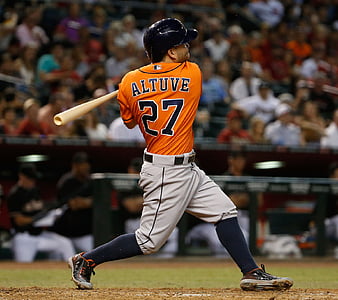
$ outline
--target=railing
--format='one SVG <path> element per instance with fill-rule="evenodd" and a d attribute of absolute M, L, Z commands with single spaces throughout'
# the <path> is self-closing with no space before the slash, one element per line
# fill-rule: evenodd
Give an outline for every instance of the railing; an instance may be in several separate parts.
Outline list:
<path fill-rule="evenodd" d="M 245 176 L 241 177 L 223 176 L 209 176 L 227 193 L 241 191 L 247 191 L 250 195 L 249 213 L 250 219 L 249 245 L 253 254 L 258 254 L 257 243 L 257 230 L 258 208 L 257 194 L 266 192 L 271 193 L 311 194 L 316 195 L 318 203 L 318 209 L 316 212 L 315 218 L 317 225 L 316 248 L 316 254 L 323 257 L 326 253 L 326 241 L 324 220 L 328 196 L 331 194 L 338 195 L 338 181 L 329 179 L 319 178 L 293 178 L 271 177 L 257 177 Z M 94 183 L 94 228 L 95 244 L 98 245 L 111 239 L 114 234 L 119 234 L 115 231 L 118 226 L 112 219 L 111 209 L 111 194 L 112 190 L 133 190 L 137 185 L 138 179 L 138 175 L 123 174 L 117 173 L 97 173 L 92 175 Z M 184 236 L 187 230 L 184 220 L 179 224 L 180 230 L 179 246 L 180 254 L 186 254 L 184 243 Z"/>

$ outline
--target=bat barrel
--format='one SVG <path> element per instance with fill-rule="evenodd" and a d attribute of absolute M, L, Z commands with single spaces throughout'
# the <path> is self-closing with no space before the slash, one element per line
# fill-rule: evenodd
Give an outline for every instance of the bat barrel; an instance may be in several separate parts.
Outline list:
<path fill-rule="evenodd" d="M 53 119 L 54 123 L 58 126 L 64 125 L 69 122 L 74 120 L 84 115 L 90 111 L 103 103 L 116 97 L 118 93 L 118 90 L 100 97 L 78 105 L 71 108 L 55 115 Z"/>

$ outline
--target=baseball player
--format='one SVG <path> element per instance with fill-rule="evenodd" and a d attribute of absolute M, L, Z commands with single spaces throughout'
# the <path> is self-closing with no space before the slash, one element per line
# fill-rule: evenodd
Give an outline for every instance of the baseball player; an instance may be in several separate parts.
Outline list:
<path fill-rule="evenodd" d="M 146 141 L 146 148 L 144 152 L 144 160 L 140 174 L 139 184 L 143 191 L 144 202 L 140 225 L 135 233 L 122 235 L 88 252 L 75 255 L 68 260 L 72 273 L 72 280 L 79 289 L 93 289 L 90 280 L 94 267 L 105 262 L 156 252 L 165 243 L 185 211 L 203 220 L 214 224 L 218 237 L 240 269 L 243 274 L 240 285 L 243 290 L 277 290 L 290 288 L 293 283 L 292 279 L 274 276 L 266 273 L 263 266 L 259 268 L 252 257 L 237 221 L 237 213 L 235 205 L 211 179 L 194 163 L 195 159 L 193 133 L 192 127 L 200 99 L 202 82 L 200 68 L 194 63 L 190 62 L 189 43 L 197 37 L 198 33 L 196 29 L 187 29 L 178 19 L 168 18 L 156 22 L 147 29 L 143 38 L 144 46 L 151 63 L 126 74 L 120 83 L 118 98 L 121 116 L 126 126 L 131 129 L 138 124 Z"/>

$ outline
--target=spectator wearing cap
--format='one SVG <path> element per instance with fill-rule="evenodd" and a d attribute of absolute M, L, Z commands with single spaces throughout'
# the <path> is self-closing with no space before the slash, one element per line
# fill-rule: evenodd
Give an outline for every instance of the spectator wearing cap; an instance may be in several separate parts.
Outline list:
<path fill-rule="evenodd" d="M 35 221 L 37 216 L 45 208 L 45 204 L 40 195 L 40 190 L 37 185 L 37 180 L 42 176 L 37 170 L 35 165 L 30 163 L 21 164 L 18 174 L 18 181 L 9 191 L 7 199 L 8 207 L 14 231 L 14 236 L 12 240 L 12 251 L 16 262 L 31 262 L 35 259 L 38 252 L 45 252 L 55 258 L 57 257 L 65 261 L 75 253 L 74 249 L 70 240 L 60 235 L 50 231 L 46 224 L 42 227 Z"/>
<path fill-rule="evenodd" d="M 280 100 L 274 96 L 271 90 L 269 82 L 263 81 L 259 85 L 257 94 L 253 95 L 254 96 L 247 97 L 233 103 L 233 109 L 242 111 L 246 118 L 250 118 L 253 116 L 257 117 L 263 120 L 265 124 L 271 122 L 275 117 L 275 111 L 277 107 L 280 103 Z"/>
<path fill-rule="evenodd" d="M 217 142 L 219 143 L 242 144 L 244 144 L 251 143 L 251 139 L 250 135 L 247 130 L 243 129 L 243 123 L 242 116 L 240 112 L 235 110 L 231 110 L 227 115 L 226 120 L 226 127 L 221 131 L 217 137 Z"/>
<path fill-rule="evenodd" d="M 265 129 L 265 137 L 271 144 L 281 146 L 299 146 L 304 144 L 302 137 L 301 130 L 299 126 L 293 123 L 293 115 L 291 114 L 292 110 L 288 104 L 282 103 L 276 109 L 275 113 L 277 120 L 267 125 Z"/>
<path fill-rule="evenodd" d="M 91 166 L 87 152 L 76 152 L 72 158 L 70 171 L 69 171 L 62 175 L 57 184 L 57 197 L 60 204 L 65 204 L 65 209 L 63 213 L 55 222 L 53 229 L 54 231 L 71 239 L 74 247 L 77 251 L 88 251 L 92 249 L 94 245 L 94 241 L 92 231 L 92 223 L 93 217 L 92 204 L 93 200 L 92 195 L 92 183 L 90 175 Z"/>
<path fill-rule="evenodd" d="M 41 137 L 50 135 L 53 133 L 49 125 L 43 120 L 38 120 L 38 114 L 40 107 L 40 105 L 38 101 L 32 98 L 30 98 L 25 101 L 23 106 L 24 110 L 24 118 L 20 122 L 16 134 L 19 135 L 28 136 Z"/>
<path fill-rule="evenodd" d="M 321 139 L 320 145 L 323 149 L 324 148 L 338 149 L 338 109 L 334 110 L 333 119 L 329 125 L 325 130 L 324 136 Z"/>

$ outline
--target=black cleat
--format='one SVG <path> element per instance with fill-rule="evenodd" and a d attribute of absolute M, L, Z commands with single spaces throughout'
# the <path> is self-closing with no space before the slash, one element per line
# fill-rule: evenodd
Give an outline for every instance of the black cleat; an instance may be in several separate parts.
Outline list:
<path fill-rule="evenodd" d="M 240 282 L 240 286 L 243 290 L 248 291 L 255 291 L 276 290 L 284 290 L 288 289 L 293 285 L 293 281 L 291 278 L 283 277 L 278 277 L 265 272 L 265 268 L 264 265 L 261 265 L 261 268 L 255 269 L 245 274 L 242 278 Z"/>
<path fill-rule="evenodd" d="M 90 281 L 91 276 L 92 272 L 95 276 L 95 274 L 94 270 L 95 264 L 92 260 L 88 260 L 83 257 L 84 252 L 81 253 L 76 255 L 68 259 L 68 264 L 71 269 L 72 273 L 72 280 L 76 285 L 79 289 L 93 289 L 93 285 Z"/>

